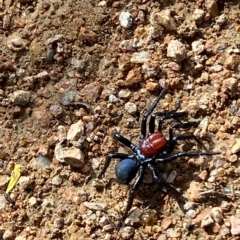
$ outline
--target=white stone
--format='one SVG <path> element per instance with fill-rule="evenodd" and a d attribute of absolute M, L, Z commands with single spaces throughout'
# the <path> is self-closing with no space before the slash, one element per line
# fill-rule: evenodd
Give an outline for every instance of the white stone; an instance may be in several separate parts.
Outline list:
<path fill-rule="evenodd" d="M 124 12 L 121 12 L 119 17 L 120 25 L 125 28 L 130 28 L 132 26 L 133 20 L 132 15 L 128 12 L 122 11 Z"/>
<path fill-rule="evenodd" d="M 73 141 L 77 141 L 84 133 L 84 122 L 81 120 L 80 120 L 76 123 L 71 125 L 69 130 L 67 134 L 67 140 Z"/>

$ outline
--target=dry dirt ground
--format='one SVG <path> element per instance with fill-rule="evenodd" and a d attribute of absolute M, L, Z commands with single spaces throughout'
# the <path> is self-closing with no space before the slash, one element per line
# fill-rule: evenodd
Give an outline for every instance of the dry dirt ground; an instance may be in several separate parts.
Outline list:
<path fill-rule="evenodd" d="M 240 0 L 225 1 L 221 0 L 169 0 L 127 0 L 94 0 L 59 1 L 55 0 L 1 0 L 0 5 L 0 36 L 1 40 L 0 65 L 0 239 L 32 240 L 49 239 L 156 239 L 160 240 L 171 239 L 238 239 L 240 235 L 240 193 L 238 189 L 240 170 L 239 160 L 240 144 L 240 102 L 239 98 L 240 62 Z M 140 136 L 140 125 L 143 114 L 158 95 L 163 87 L 168 91 L 158 105 L 156 111 L 174 110 L 177 106 L 180 111 L 188 111 L 190 115 L 182 121 L 194 120 L 200 123 L 195 128 L 176 130 L 175 134 L 193 133 L 204 145 L 198 144 L 194 141 L 180 141 L 173 152 L 188 150 L 221 152 L 217 155 L 192 158 L 181 158 L 171 163 L 159 165 L 159 171 L 188 201 L 181 210 L 176 200 L 165 193 L 152 179 L 149 172 L 136 193 L 132 208 L 124 226 L 117 232 L 115 227 L 126 205 L 130 185 L 121 185 L 115 180 L 114 167 L 118 160 L 113 160 L 102 180 L 94 178 L 86 184 L 86 177 L 101 170 L 108 152 L 129 152 L 126 148 L 112 138 L 111 134 L 115 130 L 137 144 Z M 11 199 L 6 200 L 4 196 L 10 176 L 16 163 L 21 165 L 21 177 L 9 194 Z M 166 121 L 162 129 L 167 138 L 171 121 Z"/>

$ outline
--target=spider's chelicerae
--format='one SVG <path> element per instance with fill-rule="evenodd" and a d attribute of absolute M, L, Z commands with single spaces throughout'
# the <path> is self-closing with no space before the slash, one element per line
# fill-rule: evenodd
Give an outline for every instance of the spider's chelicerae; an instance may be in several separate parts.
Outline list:
<path fill-rule="evenodd" d="M 177 122 L 170 126 L 169 131 L 169 137 L 167 140 L 161 131 L 161 125 L 164 120 L 173 118 L 174 119 L 187 115 L 187 111 L 177 112 L 176 110 L 152 113 L 156 106 L 167 90 L 163 89 L 158 97 L 151 106 L 144 114 L 141 125 L 141 136 L 138 144 L 136 145 L 123 136 L 116 132 L 113 135 L 115 139 L 119 141 L 127 147 L 134 153 L 130 155 L 123 153 L 110 153 L 106 156 L 106 160 L 103 168 L 97 177 L 101 178 L 109 166 L 111 159 L 117 158 L 121 161 L 115 166 L 115 172 L 117 179 L 120 183 L 129 184 L 136 176 L 136 179 L 130 191 L 126 208 L 121 217 L 117 226 L 117 230 L 121 227 L 128 215 L 128 213 L 132 205 L 135 191 L 139 186 L 142 181 L 146 169 L 150 169 L 154 180 L 162 186 L 164 191 L 176 196 L 180 199 L 183 199 L 178 191 L 164 180 L 162 176 L 158 172 L 156 166 L 160 163 L 167 163 L 176 160 L 177 158 L 189 156 L 211 155 L 218 154 L 213 152 L 203 152 L 197 151 L 185 152 L 187 151 L 180 152 L 170 155 L 174 148 L 178 140 L 184 140 L 193 139 L 200 142 L 193 134 L 185 135 L 181 135 L 173 136 L 173 129 L 182 128 L 188 128 L 195 125 L 197 122 L 184 122 L 186 123 Z M 158 130 L 155 131 L 155 117 L 161 117 L 158 126 Z M 146 131 L 148 117 L 150 117 L 149 122 L 149 132 L 147 135 L 147 129 Z"/>

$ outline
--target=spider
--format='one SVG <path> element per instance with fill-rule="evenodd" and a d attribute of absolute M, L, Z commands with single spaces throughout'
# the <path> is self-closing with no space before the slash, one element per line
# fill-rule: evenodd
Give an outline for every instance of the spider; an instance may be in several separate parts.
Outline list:
<path fill-rule="evenodd" d="M 130 155 L 123 153 L 109 153 L 107 154 L 104 166 L 98 176 L 99 179 L 103 176 L 109 166 L 112 159 L 120 159 L 120 162 L 116 165 L 115 170 L 116 177 L 119 182 L 125 184 L 129 184 L 136 176 L 136 179 L 131 188 L 126 208 L 122 215 L 116 228 L 120 229 L 128 215 L 133 202 L 135 192 L 141 183 L 143 179 L 146 169 L 149 169 L 155 181 L 162 186 L 164 191 L 184 201 L 186 201 L 175 188 L 165 181 L 162 176 L 158 173 L 157 166 L 160 163 L 167 163 L 176 160 L 177 158 L 189 156 L 211 155 L 218 154 L 214 152 L 202 152 L 198 151 L 190 152 L 184 151 L 169 155 L 173 150 L 178 140 L 184 140 L 193 139 L 198 142 L 201 143 L 193 134 L 173 136 L 173 129 L 183 128 L 184 129 L 196 125 L 196 122 L 187 122 L 183 123 L 179 122 L 174 123 L 169 129 L 169 137 L 167 140 L 161 131 L 163 121 L 167 119 L 177 119 L 188 114 L 187 111 L 178 112 L 175 110 L 153 113 L 156 106 L 167 90 L 163 89 L 160 94 L 143 116 L 141 124 L 141 136 L 138 144 L 136 145 L 126 138 L 117 132 L 113 132 L 113 137 L 130 149 L 134 153 Z M 161 117 L 158 126 L 158 130 L 155 132 L 155 121 L 156 117 Z M 150 115 L 149 126 L 149 132 L 147 135 L 147 121 Z"/>

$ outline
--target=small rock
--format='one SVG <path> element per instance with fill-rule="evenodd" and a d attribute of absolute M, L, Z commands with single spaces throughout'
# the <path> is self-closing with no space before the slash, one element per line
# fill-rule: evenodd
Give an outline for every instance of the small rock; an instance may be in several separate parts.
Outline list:
<path fill-rule="evenodd" d="M 211 215 L 213 219 L 216 223 L 220 223 L 222 220 L 223 219 L 222 210 L 220 207 L 214 207 L 213 209 L 212 207 L 211 214 Z"/>
<path fill-rule="evenodd" d="M 233 54 L 233 55 L 228 56 L 225 61 L 224 64 L 225 67 L 230 70 L 234 70 L 239 65 L 240 61 L 240 57 L 237 55 Z"/>
<path fill-rule="evenodd" d="M 99 211 L 106 211 L 107 209 L 107 205 L 105 203 L 101 203 L 87 202 L 82 203 L 85 204 L 83 205 L 89 209 Z"/>
<path fill-rule="evenodd" d="M 158 23 L 162 26 L 167 30 L 170 31 L 176 30 L 176 24 L 172 16 L 171 17 L 171 13 L 170 10 L 166 9 L 168 10 L 164 10 L 160 12 L 155 13 L 153 17 L 156 20 L 154 21 Z"/>
<path fill-rule="evenodd" d="M 131 225 L 132 227 L 135 223 L 139 223 L 140 221 L 140 217 L 142 214 L 142 210 L 138 208 L 134 209 L 136 210 L 133 210 L 126 220 L 125 223 Z"/>
<path fill-rule="evenodd" d="M 188 211 L 189 210 L 194 208 L 196 204 L 193 202 L 191 202 L 187 201 L 184 205 L 184 210 Z"/>
<path fill-rule="evenodd" d="M 134 53 L 133 54 L 130 60 L 133 63 L 137 63 L 137 64 L 146 62 L 150 60 L 150 54 L 146 51 L 143 51 Z"/>
<path fill-rule="evenodd" d="M 140 219 L 141 224 L 145 226 L 151 226 L 156 224 L 158 220 L 158 217 L 155 210 L 149 209 L 148 209 L 144 211 L 141 216 Z"/>
<path fill-rule="evenodd" d="M 210 15 L 213 19 L 214 18 L 218 16 L 219 14 L 218 6 L 216 1 L 214 0 L 206 0 L 205 2 L 205 6 L 207 11 Z"/>
<path fill-rule="evenodd" d="M 96 102 L 96 101 L 100 95 L 102 91 L 103 87 L 96 82 L 93 82 L 89 84 L 84 86 L 80 91 L 79 93 L 82 97 L 84 100 L 85 101 L 89 103 L 93 103 Z"/>
<path fill-rule="evenodd" d="M 211 209 L 210 213 L 205 216 L 201 223 L 201 227 L 203 227 L 203 228 L 208 226 L 214 223 L 215 221 L 215 223 L 219 223 L 221 222 L 223 218 L 222 213 L 222 209 L 219 207 L 215 207 Z"/>
<path fill-rule="evenodd" d="M 202 197 L 200 194 L 200 184 L 198 182 L 194 181 L 193 180 L 190 184 L 190 196 L 189 200 L 195 202 L 199 201 Z"/>
<path fill-rule="evenodd" d="M 232 97 L 235 96 L 238 91 L 238 80 L 235 78 L 231 77 L 229 78 L 228 78 L 224 80 L 223 81 L 223 86 L 222 84 L 223 91 L 228 92 Z"/>
<path fill-rule="evenodd" d="M 198 40 L 199 41 L 196 41 L 192 42 L 192 49 L 195 54 L 195 55 L 199 55 L 200 54 L 204 51 L 205 47 L 203 43 L 202 42 Z"/>
<path fill-rule="evenodd" d="M 32 206 L 36 205 L 37 203 L 37 199 L 35 197 L 31 197 L 28 201 L 29 205 Z"/>
<path fill-rule="evenodd" d="M 232 216 L 230 217 L 231 229 L 231 234 L 234 235 L 240 235 L 240 219 L 235 217 L 236 216 Z"/>
<path fill-rule="evenodd" d="M 170 217 L 166 217 L 162 219 L 161 224 L 161 228 L 164 230 L 168 229 L 169 227 L 172 223 L 172 219 Z"/>
<path fill-rule="evenodd" d="M 123 12 L 120 13 L 119 19 L 120 25 L 124 28 L 129 28 L 131 27 L 133 23 L 133 19 L 132 15 L 128 12 L 123 11 Z"/>
<path fill-rule="evenodd" d="M 55 35 L 54 37 L 49 38 L 45 41 L 45 45 L 50 45 L 59 41 L 62 41 L 64 38 L 65 37 L 61 34 L 57 34 L 59 35 Z"/>
<path fill-rule="evenodd" d="M 25 49 L 27 45 L 27 41 L 22 38 L 16 34 L 12 34 L 14 35 L 10 35 L 7 39 L 7 47 L 11 50 L 15 52 L 17 52 Z"/>
<path fill-rule="evenodd" d="M 165 234 L 161 234 L 157 239 L 158 240 L 167 240 L 168 239 L 166 235 Z"/>
<path fill-rule="evenodd" d="M 119 100 L 115 95 L 111 94 L 109 96 L 109 102 L 112 103 L 117 103 Z"/>
<path fill-rule="evenodd" d="M 109 222 L 107 218 L 105 217 L 107 216 L 102 216 L 99 221 L 99 225 L 102 227 L 108 224 Z"/>
<path fill-rule="evenodd" d="M 124 106 L 125 109 L 128 113 L 133 115 L 137 113 L 137 107 L 134 103 L 128 102 L 125 104 L 125 108 Z"/>
<path fill-rule="evenodd" d="M 179 72 L 181 69 L 181 64 L 179 64 L 175 62 L 169 62 L 168 65 L 168 67 L 172 70 L 176 72 Z"/>
<path fill-rule="evenodd" d="M 223 67 L 223 66 L 219 64 L 216 64 L 210 67 L 210 68 L 212 72 L 218 72 L 222 71 Z"/>
<path fill-rule="evenodd" d="M 215 182 L 215 178 L 216 177 L 212 176 L 208 178 L 208 182 L 212 183 Z"/>
<path fill-rule="evenodd" d="M 230 229 L 226 226 L 222 226 L 220 230 L 220 235 L 224 237 L 224 238 L 228 235 L 230 234 Z"/>
<path fill-rule="evenodd" d="M 220 25 L 221 25 L 225 24 L 227 19 L 226 18 L 225 14 L 221 14 L 216 20 L 216 23 Z"/>
<path fill-rule="evenodd" d="M 167 50 L 167 57 L 173 58 L 172 59 L 173 61 L 178 62 L 178 63 L 183 61 L 186 57 L 186 49 L 184 45 L 180 41 L 176 40 L 171 40 L 168 45 Z"/>
<path fill-rule="evenodd" d="M 76 123 L 71 125 L 69 130 L 67 134 L 67 140 L 72 141 L 76 141 L 80 139 L 80 138 L 84 133 L 84 122 L 81 120 L 80 120 Z"/>
<path fill-rule="evenodd" d="M 44 156 L 40 155 L 36 157 L 35 160 L 38 165 L 42 167 L 46 167 L 51 165 L 51 161 L 49 160 L 50 159 Z"/>
<path fill-rule="evenodd" d="M 197 217 L 196 216 L 196 211 L 192 209 L 190 209 L 190 210 L 186 212 L 186 217 L 193 218 Z"/>
<path fill-rule="evenodd" d="M 233 146 L 231 150 L 231 153 L 234 154 L 240 151 L 240 140 L 239 138 Z"/>
<path fill-rule="evenodd" d="M 118 94 L 118 97 L 124 99 L 128 99 L 131 95 L 131 91 L 124 89 L 125 90 L 120 90 Z"/>
<path fill-rule="evenodd" d="M 65 162 L 67 164 L 71 165 L 71 166 L 79 168 L 83 166 L 85 162 L 84 161 L 84 155 L 80 149 L 73 146 L 69 148 L 64 148 L 61 143 L 57 143 L 59 144 L 56 144 L 54 152 L 55 154 L 56 159 L 61 162 Z"/>
<path fill-rule="evenodd" d="M 103 231 L 108 232 L 112 231 L 114 228 L 112 224 L 108 224 L 103 227 Z"/>
<path fill-rule="evenodd" d="M 57 176 L 55 176 L 54 178 L 53 176 L 51 183 L 56 186 L 60 186 L 62 184 L 63 180 L 61 177 Z"/>
<path fill-rule="evenodd" d="M 18 185 L 23 189 L 27 189 L 32 183 L 31 178 L 30 180 L 30 176 L 20 176 L 19 180 L 18 181 Z"/>
<path fill-rule="evenodd" d="M 201 225 L 202 229 L 203 228 L 208 226 L 214 223 L 214 221 L 211 216 L 212 215 L 208 215 L 202 220 Z"/>
<path fill-rule="evenodd" d="M 64 218 L 60 217 L 58 219 L 57 217 L 54 221 L 53 226 L 58 229 L 61 229 L 64 225 Z"/>
<path fill-rule="evenodd" d="M 166 182 L 170 183 L 174 183 L 173 182 L 175 179 L 177 175 L 177 171 L 172 171 L 169 175 L 166 181 Z"/>
<path fill-rule="evenodd" d="M 179 238 L 181 235 L 181 233 L 179 229 L 173 228 L 168 228 L 166 231 L 167 236 L 171 238 Z"/>
<path fill-rule="evenodd" d="M 51 105 L 49 109 L 50 113 L 55 117 L 57 118 L 61 116 L 63 111 L 62 112 L 62 107 L 59 105 Z"/>
<path fill-rule="evenodd" d="M 198 176 L 200 179 L 204 181 L 207 180 L 208 174 L 209 173 L 205 170 L 203 170 Z"/>
<path fill-rule="evenodd" d="M 118 67 L 120 71 L 130 71 L 128 70 L 132 69 L 132 64 L 130 60 L 131 60 L 132 55 L 127 53 L 123 53 L 118 60 Z"/>
<path fill-rule="evenodd" d="M 210 214 L 211 210 L 211 208 L 205 208 L 207 209 L 203 209 L 200 213 L 201 214 L 198 214 L 196 218 L 192 219 L 192 222 L 197 225 L 201 225 L 200 224 L 205 217 Z"/>
<path fill-rule="evenodd" d="M 63 93 L 60 99 L 60 103 L 65 106 L 69 105 L 72 101 L 73 102 L 77 94 L 77 91 L 75 90 L 67 90 L 67 91 Z"/>
<path fill-rule="evenodd" d="M 149 91 L 158 91 L 160 87 L 159 84 L 159 83 L 154 82 L 150 81 L 146 83 L 146 89 Z"/>
<path fill-rule="evenodd" d="M 205 15 L 205 11 L 201 9 L 195 9 L 195 11 L 193 13 L 193 18 L 195 21 L 197 25 L 201 25 L 203 22 Z"/>
<path fill-rule="evenodd" d="M 149 62 L 144 62 L 142 66 L 142 71 L 144 74 L 144 78 L 146 79 L 157 76 L 157 75 L 159 72 L 160 71 L 159 64 L 157 61 L 147 61 Z"/>
<path fill-rule="evenodd" d="M 27 240 L 27 237 L 26 236 L 22 236 L 20 235 L 16 237 L 15 240 Z"/>
<path fill-rule="evenodd" d="M 13 231 L 9 229 L 8 229 L 4 231 L 2 238 L 4 240 L 12 240 L 14 237 L 15 236 Z"/>
<path fill-rule="evenodd" d="M 27 105 L 30 102 L 31 94 L 29 91 L 22 90 L 18 90 L 14 92 L 10 95 L 10 100 L 13 104 L 23 106 Z"/>
<path fill-rule="evenodd" d="M 123 51 L 135 51 L 135 49 L 136 49 L 133 41 L 131 40 L 124 40 L 119 44 L 119 48 Z"/>
<path fill-rule="evenodd" d="M 141 69 L 139 66 L 139 68 L 135 68 L 128 72 L 128 74 L 126 78 L 126 82 L 125 80 L 127 86 L 128 86 L 141 82 L 142 78 Z"/>
<path fill-rule="evenodd" d="M 128 240 L 128 239 L 132 239 L 132 238 L 134 234 L 134 228 L 132 227 L 124 227 L 120 229 L 119 233 L 122 238 Z"/>
<path fill-rule="evenodd" d="M 237 154 L 232 154 L 234 155 L 229 156 L 228 161 L 232 162 L 233 163 L 237 161 L 238 161 L 238 157 Z"/>
<path fill-rule="evenodd" d="M 201 137 L 206 135 L 207 133 L 209 122 L 209 121 L 208 117 L 204 117 L 206 118 L 203 118 L 198 126 L 199 130 L 200 128 L 199 136 Z M 200 103 L 202 103 L 201 100 Z"/>
<path fill-rule="evenodd" d="M 0 175 L 0 187 L 3 188 L 6 186 L 7 186 L 7 184 L 9 180 L 9 175 L 5 174 L 1 174 L 3 175 Z"/>

